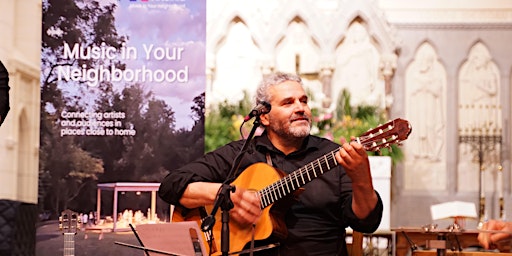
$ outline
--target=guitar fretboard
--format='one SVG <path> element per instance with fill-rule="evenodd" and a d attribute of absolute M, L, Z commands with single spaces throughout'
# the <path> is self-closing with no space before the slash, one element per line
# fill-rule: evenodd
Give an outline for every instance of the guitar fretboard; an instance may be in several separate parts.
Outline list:
<path fill-rule="evenodd" d="M 74 256 L 75 254 L 75 241 L 74 239 L 75 233 L 64 233 L 64 242 L 63 255 L 66 256 Z"/>
<path fill-rule="evenodd" d="M 260 198 L 261 210 L 272 204 L 276 201 L 288 195 L 309 182 L 335 167 L 338 163 L 335 158 L 335 154 L 341 149 L 339 148 L 328 153 L 273 183 L 259 191 L 258 192 Z M 395 120 L 379 126 L 364 133 L 355 140 L 361 144 L 366 151 L 377 151 L 384 147 L 389 147 L 394 143 L 398 143 L 407 138 L 411 130 L 411 127 L 408 122 L 400 119 Z"/>
<path fill-rule="evenodd" d="M 337 149 L 328 153 L 284 177 L 262 189 L 258 193 L 260 198 L 261 208 L 263 209 L 278 200 L 283 198 L 314 179 L 320 176 L 334 167 L 338 165 L 338 163 L 335 158 L 335 154 L 341 149 Z"/>

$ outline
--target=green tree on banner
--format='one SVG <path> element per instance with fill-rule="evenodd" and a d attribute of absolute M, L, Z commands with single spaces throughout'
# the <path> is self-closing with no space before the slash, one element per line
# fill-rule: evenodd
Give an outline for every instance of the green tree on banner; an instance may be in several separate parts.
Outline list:
<path fill-rule="evenodd" d="M 195 104 L 191 109 L 194 125 L 190 130 L 176 128 L 175 111 L 165 102 L 157 98 L 140 83 L 127 83 L 120 85 L 122 89 L 114 90 L 115 86 L 107 81 L 102 81 L 95 87 L 88 86 L 83 82 L 64 82 L 57 79 L 55 70 L 58 66 L 91 67 L 115 65 L 121 71 L 126 67 L 122 61 L 115 59 L 65 59 L 62 54 L 65 43 L 72 45 L 76 43 L 82 46 L 106 46 L 120 49 L 122 44 L 128 40 L 128 36 L 118 34 L 115 24 L 114 12 L 117 4 L 110 1 L 68 0 L 43 0 L 43 34 L 42 47 L 40 160 L 39 171 L 40 178 L 39 197 L 40 210 L 50 210 L 54 215 L 69 207 L 78 212 L 88 212 L 96 209 L 96 186 L 98 182 L 159 182 L 167 172 L 186 163 L 204 152 L 204 93 L 194 99 Z M 135 129 L 136 136 L 62 136 L 60 132 L 63 111 L 80 112 L 85 110 L 98 113 L 121 112 L 126 115 L 119 129 Z M 108 198 L 104 203 L 109 204 Z"/>
<path fill-rule="evenodd" d="M 84 109 L 79 103 L 82 99 L 79 92 L 74 96 L 65 95 L 58 85 L 54 70 L 59 65 L 68 65 L 77 66 L 86 65 L 91 66 L 102 60 L 67 60 L 62 58 L 61 54 L 65 43 L 72 45 L 76 43 L 87 45 L 98 45 L 102 42 L 114 47 L 119 47 L 125 39 L 117 34 L 112 13 L 115 8 L 114 4 L 102 6 L 97 1 L 43 0 L 42 45 L 41 106 L 40 185 L 39 191 L 41 208 L 49 208 L 55 213 L 59 213 L 61 209 L 66 209 L 69 202 L 76 198 L 80 191 L 87 183 L 98 179 L 98 175 L 104 171 L 100 159 L 83 150 L 77 145 L 72 137 L 61 137 L 57 125 L 62 111 L 76 111 Z M 80 168 L 81 164 L 93 168 Z M 82 89 L 81 85 L 75 88 Z"/>

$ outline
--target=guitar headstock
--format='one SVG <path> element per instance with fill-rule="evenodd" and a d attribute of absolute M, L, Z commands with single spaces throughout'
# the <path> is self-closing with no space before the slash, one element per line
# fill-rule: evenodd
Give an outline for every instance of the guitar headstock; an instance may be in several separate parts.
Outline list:
<path fill-rule="evenodd" d="M 394 144 L 400 145 L 401 142 L 407 139 L 412 130 L 412 128 L 409 122 L 402 119 L 398 118 L 393 120 L 369 130 L 361 135 L 359 138 L 360 142 L 367 151 L 378 151 L 383 148 L 390 148 Z"/>
<path fill-rule="evenodd" d="M 80 228 L 80 224 L 81 222 L 79 218 L 77 213 L 68 209 L 63 211 L 62 211 L 61 215 L 59 218 L 59 229 L 64 233 L 62 234 L 71 233 L 76 234 Z"/>

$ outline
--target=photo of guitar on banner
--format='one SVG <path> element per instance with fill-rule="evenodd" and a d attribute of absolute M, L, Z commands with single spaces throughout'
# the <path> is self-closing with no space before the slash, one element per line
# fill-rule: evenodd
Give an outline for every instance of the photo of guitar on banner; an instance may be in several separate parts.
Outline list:
<path fill-rule="evenodd" d="M 64 236 L 64 240 L 63 253 L 64 256 L 75 256 L 75 237 L 78 232 L 80 228 L 80 218 L 78 218 L 78 213 L 74 212 L 69 209 L 64 210 L 59 218 L 59 228 L 62 232 Z"/>

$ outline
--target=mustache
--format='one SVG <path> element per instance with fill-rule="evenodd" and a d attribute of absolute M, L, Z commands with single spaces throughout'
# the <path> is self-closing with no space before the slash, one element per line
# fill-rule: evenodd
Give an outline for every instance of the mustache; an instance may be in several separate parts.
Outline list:
<path fill-rule="evenodd" d="M 305 120 L 309 122 L 310 122 L 310 117 L 304 113 L 300 114 L 295 114 L 291 116 L 290 120 L 293 121 L 301 120 Z"/>

